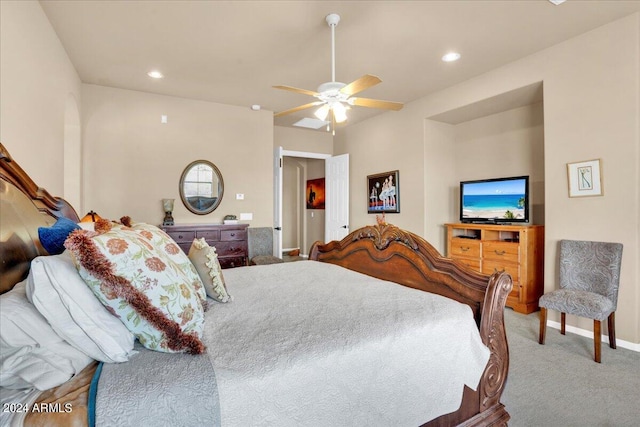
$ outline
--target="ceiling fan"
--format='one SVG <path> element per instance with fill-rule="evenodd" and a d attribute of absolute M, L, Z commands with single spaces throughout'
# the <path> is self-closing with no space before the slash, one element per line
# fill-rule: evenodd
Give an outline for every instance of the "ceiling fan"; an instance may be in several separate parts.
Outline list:
<path fill-rule="evenodd" d="M 346 110 L 353 106 L 385 109 L 396 111 L 402 109 L 403 103 L 387 101 L 365 98 L 352 96 L 381 82 L 381 79 L 376 76 L 367 74 L 348 84 L 335 81 L 335 28 L 341 19 L 338 14 L 333 13 L 326 16 L 326 22 L 331 27 L 332 57 L 332 81 L 321 84 L 316 91 L 297 88 L 283 85 L 273 86 L 275 88 L 313 96 L 319 100 L 298 107 L 275 113 L 273 117 L 279 117 L 317 106 L 321 106 L 316 110 L 315 115 L 318 119 L 325 121 L 331 113 L 331 121 L 335 123 L 341 123 L 347 120 Z"/>

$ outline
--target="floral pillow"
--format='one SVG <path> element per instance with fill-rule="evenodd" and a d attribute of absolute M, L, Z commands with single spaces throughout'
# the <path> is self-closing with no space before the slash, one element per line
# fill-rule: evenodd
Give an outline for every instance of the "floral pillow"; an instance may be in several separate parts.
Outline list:
<path fill-rule="evenodd" d="M 206 312 L 207 309 L 206 292 L 200 277 L 194 266 L 188 257 L 173 239 L 163 231 L 152 225 L 144 223 L 135 223 L 128 217 L 122 217 L 121 221 L 124 227 L 128 227 L 132 230 L 148 240 L 151 244 L 159 250 L 164 251 L 169 258 L 176 264 L 189 279 L 192 287 L 199 297 Z"/>
<path fill-rule="evenodd" d="M 97 222 L 96 227 L 100 232 L 76 230 L 66 239 L 65 246 L 73 256 L 80 275 L 98 298 L 114 315 L 118 317 L 147 349 L 165 352 L 184 352 L 201 355 L 206 349 L 201 340 L 204 324 L 204 310 L 201 300 L 192 287 L 191 280 L 165 252 L 152 244 L 137 232 L 126 227 L 113 226 L 109 227 Z"/>
<path fill-rule="evenodd" d="M 188 257 L 191 261 L 203 282 L 207 295 L 217 301 L 224 303 L 229 302 L 231 298 L 228 293 L 215 247 L 211 247 L 204 238 L 194 239 L 189 252 Z"/>

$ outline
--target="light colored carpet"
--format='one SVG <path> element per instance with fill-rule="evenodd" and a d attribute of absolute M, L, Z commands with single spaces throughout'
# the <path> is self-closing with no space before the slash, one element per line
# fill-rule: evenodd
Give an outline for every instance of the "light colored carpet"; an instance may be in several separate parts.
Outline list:
<path fill-rule="evenodd" d="M 605 340 L 602 344 L 602 364 L 593 362 L 593 340 L 569 333 L 563 337 L 557 329 L 547 328 L 545 345 L 538 344 L 539 322 L 538 311 L 526 316 L 507 308 L 504 313 L 510 352 L 510 367 L 506 386 L 501 400 L 512 417 L 508 425 L 514 427 L 527 426 L 640 426 L 640 353 L 621 348 L 611 349 Z"/>

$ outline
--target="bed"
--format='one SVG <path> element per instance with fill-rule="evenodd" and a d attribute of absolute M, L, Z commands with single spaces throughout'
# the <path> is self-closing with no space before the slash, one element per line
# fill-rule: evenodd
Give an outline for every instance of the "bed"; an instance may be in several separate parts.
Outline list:
<path fill-rule="evenodd" d="M 125 363 L 92 363 L 62 385 L 43 392 L 2 390 L 4 420 L 17 425 L 83 425 L 265 425 L 506 425 L 510 415 L 499 401 L 507 378 L 509 359 L 503 316 L 505 300 L 513 285 L 508 274 L 482 275 L 440 255 L 428 242 L 414 234 L 384 222 L 356 230 L 340 241 L 312 245 L 309 261 L 239 268 L 223 271 L 234 302 L 216 305 L 206 313 L 204 339 L 208 348 L 205 355 L 151 352 L 136 343 L 135 354 Z M 61 217 L 79 221 L 74 208 L 35 184 L 0 143 L 0 191 L 2 207 L 0 292 L 8 292 L 28 275 L 32 260 L 48 255 L 38 240 L 37 227 L 52 224 Z M 30 404 L 30 411 L 20 411 L 19 399 Z"/>

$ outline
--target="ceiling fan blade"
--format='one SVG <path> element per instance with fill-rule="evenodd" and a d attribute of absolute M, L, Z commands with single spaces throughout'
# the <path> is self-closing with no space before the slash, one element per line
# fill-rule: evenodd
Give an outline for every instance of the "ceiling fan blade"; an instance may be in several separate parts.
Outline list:
<path fill-rule="evenodd" d="M 360 92 L 381 82 L 381 79 L 376 76 L 367 74 L 352 82 L 343 87 L 340 92 L 349 96 Z"/>
<path fill-rule="evenodd" d="M 349 104 L 365 107 L 385 109 L 397 111 L 403 109 L 403 103 L 390 101 L 378 100 L 375 99 L 361 98 L 354 97 L 349 99 Z"/>
<path fill-rule="evenodd" d="M 274 117 L 278 117 L 289 114 L 313 107 L 325 103 L 322 101 L 317 101 L 310 103 L 306 104 L 287 110 L 279 112 L 274 114 Z"/>
<path fill-rule="evenodd" d="M 319 95 L 319 93 L 314 91 L 303 89 L 293 87 L 284 85 L 279 85 L 277 86 L 273 86 L 273 88 L 275 88 L 289 91 L 302 94 L 313 96 Z"/>

